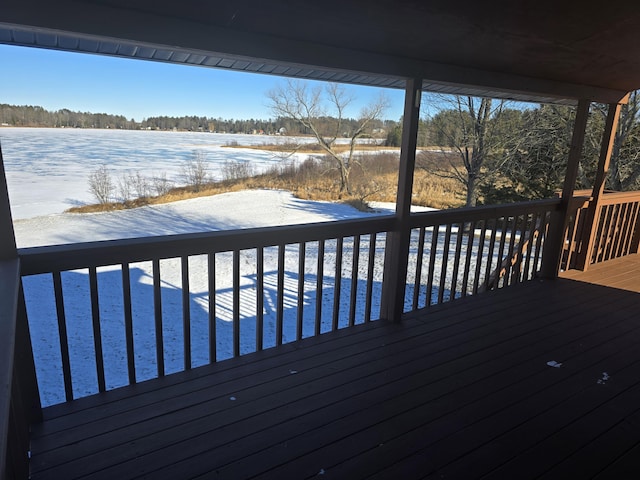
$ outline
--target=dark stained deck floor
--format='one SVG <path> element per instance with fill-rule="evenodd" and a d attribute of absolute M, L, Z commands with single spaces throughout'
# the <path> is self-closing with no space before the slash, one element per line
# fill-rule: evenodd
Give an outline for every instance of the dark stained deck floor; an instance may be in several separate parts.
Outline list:
<path fill-rule="evenodd" d="M 46 409 L 46 421 L 34 429 L 32 463 L 33 479 L 110 479 L 263 478 L 286 479 L 319 478 L 365 478 L 610 479 L 640 478 L 640 294 L 566 279 L 537 281 L 466 299 L 411 316 L 401 324 L 376 322 L 128 387 Z"/>

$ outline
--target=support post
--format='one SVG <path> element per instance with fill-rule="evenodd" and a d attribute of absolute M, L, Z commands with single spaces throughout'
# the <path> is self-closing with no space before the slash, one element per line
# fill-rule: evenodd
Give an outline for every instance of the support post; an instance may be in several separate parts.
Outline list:
<path fill-rule="evenodd" d="M 1 145 L 0 146 L 0 232 L 0 260 L 5 260 L 12 259 L 17 257 L 17 253 L 15 237 L 9 199 Z"/>
<path fill-rule="evenodd" d="M 543 262 L 541 268 L 540 276 L 544 278 L 556 278 L 559 272 L 564 245 L 564 237 L 570 214 L 570 206 L 577 178 L 579 164 L 582 153 L 590 104 L 589 100 L 580 100 L 577 109 L 567 167 L 559 210 L 553 213 L 545 240 L 543 252 Z"/>
<path fill-rule="evenodd" d="M 13 403 L 12 398 L 14 379 L 14 361 L 16 330 L 17 298 L 16 283 L 18 276 L 17 253 L 8 196 L 1 146 L 0 144 L 0 286 L 2 290 L 0 294 L 0 435 L 0 479 L 13 476 L 13 457 L 12 444 L 14 430 L 13 425 L 14 418 L 12 414 Z"/>
<path fill-rule="evenodd" d="M 600 217 L 601 203 L 604 192 L 607 174 L 609 169 L 612 152 L 621 109 L 621 103 L 609 104 L 605 127 L 603 133 L 598 167 L 592 192 L 592 198 L 589 204 L 586 214 L 582 239 L 581 240 L 581 250 L 577 259 L 577 265 L 579 269 L 586 271 L 590 265 L 594 247 L 594 242 L 597 231 L 596 225 Z M 628 94 L 622 102 L 626 104 Z"/>
<path fill-rule="evenodd" d="M 422 79 L 414 78 L 406 81 L 402 137 L 396 204 L 396 222 L 394 230 L 387 234 L 386 243 L 380 317 L 384 319 L 399 322 L 403 312 L 409 249 L 410 232 L 409 221 L 414 173 L 421 97 Z"/>
<path fill-rule="evenodd" d="M 27 478 L 29 470 L 29 433 L 30 425 L 41 418 L 41 408 L 40 404 L 23 294 L 21 286 L 20 266 L 17 252 L 1 148 L 0 149 L 0 227 L 2 232 L 0 236 L 0 478 Z"/>

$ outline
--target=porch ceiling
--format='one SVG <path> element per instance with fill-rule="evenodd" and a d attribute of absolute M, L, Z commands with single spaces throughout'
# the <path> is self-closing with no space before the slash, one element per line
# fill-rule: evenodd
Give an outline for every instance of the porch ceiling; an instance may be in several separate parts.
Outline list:
<path fill-rule="evenodd" d="M 236 1 L 186 0 L 179 2 L 164 0 L 4 0 L 0 15 L 0 43 L 75 51 L 368 85 L 402 88 L 406 77 L 426 78 L 422 88 L 430 91 L 495 96 L 522 100 L 573 103 L 578 98 L 615 103 L 629 91 L 640 87 L 640 3 L 613 0 L 606 3 L 541 0 L 502 1 L 448 0 L 323 1 L 309 0 Z"/>

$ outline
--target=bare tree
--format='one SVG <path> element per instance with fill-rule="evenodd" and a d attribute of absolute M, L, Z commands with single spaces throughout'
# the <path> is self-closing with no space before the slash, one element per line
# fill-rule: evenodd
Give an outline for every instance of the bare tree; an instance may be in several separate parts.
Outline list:
<path fill-rule="evenodd" d="M 94 195 L 100 204 L 108 204 L 112 198 L 114 190 L 114 185 L 108 168 L 103 164 L 95 170 L 90 173 L 88 178 L 89 186 L 89 192 Z"/>
<path fill-rule="evenodd" d="M 146 198 L 151 197 L 152 193 L 152 188 L 150 180 L 146 176 L 142 175 L 138 170 L 136 172 L 129 175 L 129 180 L 131 184 L 137 198 Z"/>
<path fill-rule="evenodd" d="M 565 176 L 567 159 L 570 151 L 573 126 L 575 119 L 575 108 L 562 105 L 544 104 L 536 108 L 522 112 L 522 124 L 527 128 L 522 128 L 517 136 L 513 135 L 506 139 L 504 156 L 506 160 L 503 164 L 500 172 L 506 182 L 504 186 L 493 185 L 487 186 L 493 196 L 500 195 L 507 201 L 515 201 L 519 199 L 537 199 L 548 198 L 561 188 Z M 585 158 L 594 150 L 586 140 L 583 151 Z M 580 177 L 585 178 L 585 165 L 580 165 Z M 587 140 L 591 137 L 587 133 Z"/>
<path fill-rule="evenodd" d="M 133 197 L 132 187 L 127 174 L 123 174 L 118 178 L 118 182 L 117 184 L 119 196 L 121 202 L 127 203 L 131 201 Z"/>
<path fill-rule="evenodd" d="M 448 99 L 437 97 L 438 102 L 447 104 L 453 107 L 436 114 L 430 123 L 441 146 L 451 147 L 457 154 L 459 162 L 450 161 L 448 167 L 436 173 L 443 176 L 456 179 L 464 186 L 466 193 L 466 207 L 475 206 L 477 200 L 479 183 L 488 175 L 487 161 L 497 147 L 499 136 L 494 134 L 494 129 L 497 124 L 494 120 L 500 116 L 503 110 L 505 101 L 498 101 L 496 106 L 491 98 L 485 97 L 480 98 L 456 96 Z"/>
<path fill-rule="evenodd" d="M 141 174 L 139 170 L 135 172 L 121 175 L 117 184 L 119 195 L 122 202 L 127 203 L 135 198 L 140 199 L 146 199 L 152 196 L 152 184 L 150 179 Z"/>
<path fill-rule="evenodd" d="M 209 175 L 209 170 L 205 153 L 200 151 L 196 151 L 193 158 L 185 162 L 182 167 L 182 176 L 185 183 L 198 191 L 207 183 Z"/>
<path fill-rule="evenodd" d="M 289 80 L 284 84 L 278 86 L 267 93 L 267 97 L 270 109 L 276 117 L 291 118 L 314 136 L 321 148 L 330 159 L 340 175 L 340 193 L 353 194 L 349 177 L 353 166 L 357 161 L 354 155 L 357 140 L 369 132 L 376 120 L 380 120 L 388 105 L 388 99 L 383 95 L 361 110 L 356 126 L 347 132 L 345 123 L 347 110 L 354 99 L 338 84 L 330 83 L 324 88 L 320 87 L 310 88 L 306 82 Z M 336 147 L 336 140 L 341 137 L 346 137 L 348 141 L 347 151 L 341 154 Z"/>

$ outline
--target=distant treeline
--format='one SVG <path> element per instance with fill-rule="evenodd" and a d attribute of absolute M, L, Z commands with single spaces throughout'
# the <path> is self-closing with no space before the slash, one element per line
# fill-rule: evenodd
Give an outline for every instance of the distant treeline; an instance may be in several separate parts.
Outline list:
<path fill-rule="evenodd" d="M 257 119 L 240 120 L 193 116 L 174 117 L 166 116 L 151 117 L 139 122 L 122 116 L 103 113 L 77 112 L 65 109 L 54 111 L 49 111 L 39 106 L 19 106 L 4 104 L 0 104 L 0 123 L 4 126 L 28 127 L 72 128 L 167 130 L 214 132 L 225 133 L 261 133 L 268 134 L 285 133 L 289 135 L 302 135 L 309 134 L 300 125 L 290 119 L 282 118 L 265 120 Z M 397 122 L 387 120 L 376 125 L 380 132 L 389 131 L 396 127 Z M 357 126 L 357 121 L 348 119 L 343 122 L 344 133 Z"/>

